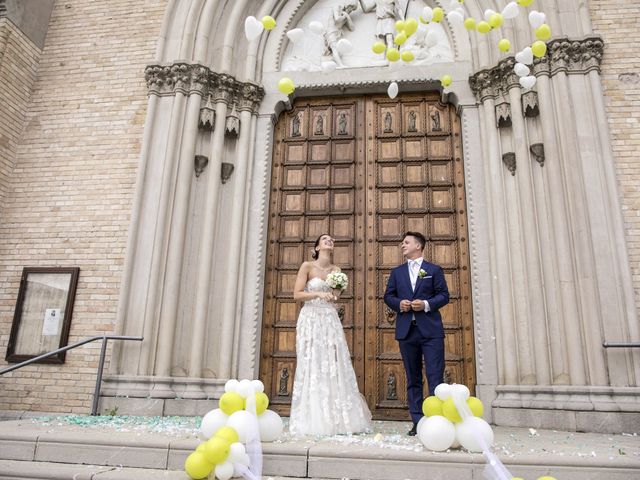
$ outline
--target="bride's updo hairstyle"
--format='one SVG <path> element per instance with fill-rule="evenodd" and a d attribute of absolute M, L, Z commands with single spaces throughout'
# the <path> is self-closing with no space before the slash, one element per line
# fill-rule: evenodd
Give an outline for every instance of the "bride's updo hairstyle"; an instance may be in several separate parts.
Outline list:
<path fill-rule="evenodd" d="M 330 235 L 326 233 L 324 233 L 320 235 L 315 242 L 312 253 L 312 259 L 317 260 L 319 253 L 316 249 L 319 245 L 321 238 L 326 235 Z"/>

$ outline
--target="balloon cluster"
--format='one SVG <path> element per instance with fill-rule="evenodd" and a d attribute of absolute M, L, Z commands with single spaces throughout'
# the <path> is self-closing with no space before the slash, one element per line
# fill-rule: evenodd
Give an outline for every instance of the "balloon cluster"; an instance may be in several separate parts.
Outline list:
<path fill-rule="evenodd" d="M 276 412 L 268 410 L 269 398 L 264 392 L 264 384 L 258 380 L 242 380 L 230 379 L 225 385 L 225 392 L 219 400 L 219 408 L 210 411 L 203 417 L 198 434 L 203 441 L 186 459 L 184 467 L 187 474 L 194 480 L 208 477 L 213 472 L 217 480 L 228 480 L 233 477 L 238 477 L 250 467 L 251 461 L 247 453 L 249 442 L 273 442 L 281 436 L 283 429 L 282 419 Z"/>
<path fill-rule="evenodd" d="M 426 397 L 422 405 L 424 416 L 417 425 L 417 436 L 428 450 L 441 451 L 461 446 L 470 451 L 477 452 L 482 452 L 492 445 L 494 437 L 492 428 L 486 421 L 481 418 L 484 412 L 483 404 L 478 398 L 470 396 L 469 389 L 464 385 L 442 383 L 435 388 L 435 396 Z"/>

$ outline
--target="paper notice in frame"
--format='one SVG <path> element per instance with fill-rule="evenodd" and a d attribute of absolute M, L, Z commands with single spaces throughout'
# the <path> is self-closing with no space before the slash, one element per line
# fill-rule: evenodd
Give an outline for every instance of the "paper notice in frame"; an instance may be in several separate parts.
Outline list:
<path fill-rule="evenodd" d="M 42 336 L 54 336 L 59 334 L 60 316 L 61 309 L 46 309 L 44 319 L 42 331 Z"/>

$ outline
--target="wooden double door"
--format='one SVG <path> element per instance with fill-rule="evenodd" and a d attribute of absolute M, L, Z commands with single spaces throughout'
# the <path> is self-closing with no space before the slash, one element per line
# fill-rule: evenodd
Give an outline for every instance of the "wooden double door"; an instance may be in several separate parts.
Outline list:
<path fill-rule="evenodd" d="M 420 231 L 427 237 L 426 259 L 443 266 L 451 297 L 450 303 L 441 310 L 446 333 L 446 381 L 467 384 L 473 391 L 475 384 L 475 365 L 464 178 L 459 118 L 452 106 L 440 103 L 437 93 L 403 95 L 394 100 L 380 96 L 299 99 L 292 110 L 281 117 L 275 129 L 270 200 L 266 280 L 262 330 L 260 374 L 273 408 L 283 414 L 288 415 L 296 366 L 295 327 L 301 304 L 294 301 L 292 292 L 298 268 L 303 261 L 310 260 L 314 240 L 325 232 L 335 238 L 333 260 L 349 277 L 351 283 L 337 305 L 360 387 L 376 419 L 408 419 L 406 404 L 406 380 L 398 345 L 394 337 L 395 315 L 384 304 L 383 297 L 390 270 L 404 261 L 399 246 L 405 231 Z"/>

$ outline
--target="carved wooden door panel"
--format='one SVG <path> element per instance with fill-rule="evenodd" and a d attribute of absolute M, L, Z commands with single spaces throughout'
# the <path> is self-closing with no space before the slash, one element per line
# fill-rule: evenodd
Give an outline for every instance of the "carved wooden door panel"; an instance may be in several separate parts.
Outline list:
<path fill-rule="evenodd" d="M 436 94 L 413 94 L 394 101 L 381 97 L 299 100 L 292 111 L 284 115 L 276 126 L 272 174 L 261 357 L 261 376 L 274 409 L 288 415 L 295 369 L 295 325 L 301 305 L 293 301 L 292 292 L 297 270 L 302 261 L 309 260 L 314 240 L 322 233 L 330 233 L 335 239 L 334 260 L 350 277 L 350 287 L 341 300 L 339 307 L 359 386 L 376 418 L 407 419 L 405 378 L 397 342 L 394 338 L 394 316 L 389 313 L 382 299 L 390 270 L 402 262 L 399 244 L 406 229 L 422 231 L 428 239 L 426 258 L 444 267 L 452 302 L 441 311 L 446 329 L 446 374 L 449 381 L 475 386 L 475 375 L 466 229 L 466 210 L 459 121 L 452 107 L 440 104 Z"/>

